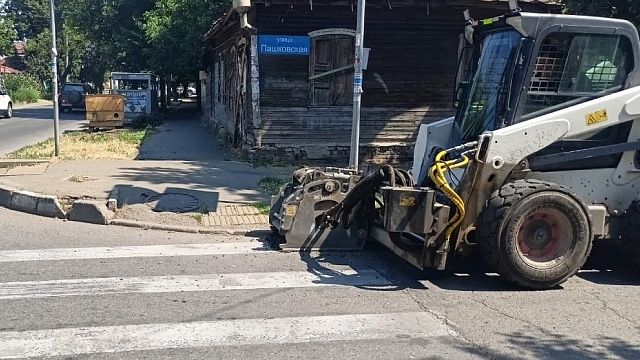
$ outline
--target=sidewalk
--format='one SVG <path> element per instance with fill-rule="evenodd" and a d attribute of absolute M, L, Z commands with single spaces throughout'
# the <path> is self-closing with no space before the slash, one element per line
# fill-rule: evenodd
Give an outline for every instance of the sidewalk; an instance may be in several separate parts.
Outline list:
<path fill-rule="evenodd" d="M 54 104 L 51 100 L 45 100 L 41 99 L 34 103 L 17 103 L 13 105 L 13 108 L 16 109 L 28 108 L 32 107 L 51 106 Z"/>
<path fill-rule="evenodd" d="M 253 168 L 248 164 L 234 160 L 199 123 L 194 117 L 175 117 L 166 121 L 142 146 L 137 160 L 87 160 L 55 162 L 30 166 L 22 166 L 6 171 L 4 176 L 0 176 L 0 184 L 47 195 L 53 195 L 68 202 L 77 199 L 95 199 L 106 203 L 109 198 L 117 199 L 116 218 L 130 220 L 184 226 L 234 226 L 256 225 L 267 226 L 267 217 L 253 206 L 246 206 L 258 202 L 269 202 L 270 196 L 259 189 L 258 182 L 265 177 L 276 177 L 287 178 L 292 173 L 290 168 Z M 164 193 L 179 194 L 187 199 L 198 199 L 200 207 L 187 215 L 168 212 L 156 212 L 147 204 L 149 197 Z"/>

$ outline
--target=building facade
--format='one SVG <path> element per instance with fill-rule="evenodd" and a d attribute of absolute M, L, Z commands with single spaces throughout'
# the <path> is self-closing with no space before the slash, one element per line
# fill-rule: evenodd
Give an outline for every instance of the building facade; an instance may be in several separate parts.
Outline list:
<path fill-rule="evenodd" d="M 202 87 L 201 92 L 205 121 L 226 137 L 233 146 L 251 149 L 255 156 L 271 159 L 306 161 L 331 160 L 347 162 L 351 134 L 356 10 L 357 1 L 284 0 L 253 0 L 248 11 L 249 26 L 241 27 L 240 15 L 232 10 L 216 22 L 205 36 L 208 45 L 207 68 L 200 74 Z M 379 1 L 369 0 L 367 4 L 364 43 L 369 55 L 363 83 L 360 154 L 363 160 L 378 162 L 405 162 L 411 158 L 416 135 L 421 124 L 451 116 L 454 112 L 452 102 L 461 34 L 464 26 L 463 11 L 468 8 L 475 19 L 497 16 L 508 11 L 507 2 L 486 0 L 391 0 Z M 556 1 L 519 1 L 524 10 L 540 12 L 559 12 L 560 8 Z"/>

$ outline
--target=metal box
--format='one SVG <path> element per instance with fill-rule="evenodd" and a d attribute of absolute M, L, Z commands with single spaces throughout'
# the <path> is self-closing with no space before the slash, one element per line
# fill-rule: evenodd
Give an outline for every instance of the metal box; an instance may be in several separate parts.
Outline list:
<path fill-rule="evenodd" d="M 115 95 L 98 94 L 94 95 L 87 95 L 85 100 L 86 104 L 86 115 L 90 128 L 109 128 L 122 127 L 124 123 L 124 96 L 120 95 Z"/>
<path fill-rule="evenodd" d="M 425 234 L 431 231 L 433 223 L 433 218 L 435 198 L 435 193 L 432 189 L 426 188 L 416 188 L 382 187 L 381 191 L 383 198 L 385 210 L 384 213 L 384 222 L 385 230 L 389 232 L 403 232 L 419 234 Z"/>

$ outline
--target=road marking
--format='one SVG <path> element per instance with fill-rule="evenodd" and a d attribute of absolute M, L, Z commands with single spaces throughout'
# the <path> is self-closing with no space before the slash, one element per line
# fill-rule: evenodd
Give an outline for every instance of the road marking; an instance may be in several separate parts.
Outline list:
<path fill-rule="evenodd" d="M 393 285 L 375 270 L 349 270 L 330 270 L 325 274 L 315 274 L 305 271 L 253 273 L 212 274 L 198 275 L 154 276 L 120 278 L 121 277 L 76 279 L 0 283 L 0 299 L 38 298 L 74 296 L 87 296 L 128 293 L 155 293 L 209 291 L 267 289 L 317 287 L 351 286 L 388 287 Z"/>
<path fill-rule="evenodd" d="M 227 255 L 257 253 L 269 253 L 269 249 L 265 248 L 262 244 L 253 242 L 236 242 L 234 243 L 200 244 L 156 245 L 140 246 L 99 247 L 79 248 L 61 248 L 51 249 L 17 250 L 0 251 L 0 262 L 15 262 L 57 260 L 102 259 L 118 258 L 147 257 L 186 256 L 211 255 Z"/>
<path fill-rule="evenodd" d="M 0 357 L 5 359 L 42 356 L 70 356 L 84 354 L 205 347 L 274 344 L 285 344 L 334 341 L 391 340 L 400 337 L 411 339 L 422 339 L 455 335 L 447 326 L 427 312 L 411 313 L 346 315 L 301 317 L 266 319 L 249 319 L 183 323 L 171 323 L 60 329 L 0 333 Z"/>

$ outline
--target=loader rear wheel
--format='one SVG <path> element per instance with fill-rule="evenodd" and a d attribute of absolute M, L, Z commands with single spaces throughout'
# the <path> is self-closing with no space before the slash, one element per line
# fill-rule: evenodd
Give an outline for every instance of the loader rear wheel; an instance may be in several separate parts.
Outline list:
<path fill-rule="evenodd" d="M 584 264 L 591 250 L 592 238 L 587 208 L 583 203 L 568 190 L 556 184 L 533 180 L 518 180 L 504 186 L 493 194 L 480 218 L 478 232 L 478 241 L 490 265 L 505 278 L 527 288 L 536 289 L 545 289 L 552 288 L 562 283 L 575 274 Z"/>

